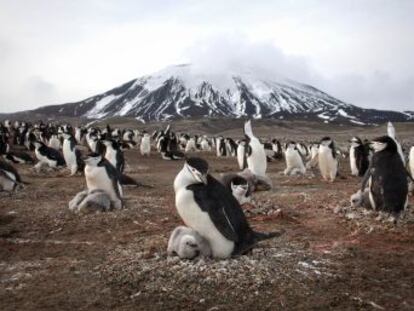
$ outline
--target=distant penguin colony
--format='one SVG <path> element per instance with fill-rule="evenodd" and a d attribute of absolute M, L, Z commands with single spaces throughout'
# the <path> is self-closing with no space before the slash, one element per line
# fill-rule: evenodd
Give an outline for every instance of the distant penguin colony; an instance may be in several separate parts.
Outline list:
<path fill-rule="evenodd" d="M 347 174 L 355 177 L 347 179 L 356 186 L 361 182 L 358 192 L 351 196 L 350 205 L 355 208 L 365 208 L 386 213 L 397 219 L 408 206 L 409 181 L 414 176 L 414 147 L 412 143 L 397 139 L 395 127 L 389 122 L 385 135 L 373 139 L 362 137 L 324 137 L 320 139 L 300 134 L 284 137 L 277 132 L 259 136 L 263 129 L 256 128 L 253 134 L 252 121 L 248 120 L 233 138 L 227 130 L 225 136 L 192 132 L 188 129 L 180 132 L 170 125 L 147 132 L 154 125 L 148 125 L 147 129 L 120 128 L 112 125 L 100 127 L 93 124 L 73 126 L 69 124 L 17 122 L 6 121 L 0 124 L 0 190 L 10 197 L 30 187 L 30 183 L 23 182 L 19 171 L 25 179 L 27 168 L 37 175 L 43 166 L 55 178 L 66 176 L 72 180 L 80 179 L 86 187 L 74 195 L 68 206 L 70 211 L 81 214 L 119 210 L 131 204 L 123 194 L 132 186 L 144 186 L 133 178 L 124 174 L 132 165 L 127 161 L 133 152 L 134 162 L 153 170 L 152 159 L 161 165 L 177 168 L 178 172 L 173 182 L 175 209 L 185 226 L 179 225 L 173 230 L 168 241 L 167 255 L 190 260 L 200 256 L 206 257 L 225 258 L 246 254 L 261 241 L 279 236 L 281 232 L 260 233 L 255 231 L 250 225 L 243 211 L 256 203 L 257 191 L 267 191 L 273 188 L 272 182 L 280 178 L 311 181 L 322 180 L 343 184 L 335 178 Z M 208 162 L 214 166 L 214 159 L 229 165 L 220 167 L 215 179 Z M 280 165 L 280 170 L 275 173 L 274 162 Z M 61 174 L 59 170 L 71 173 Z"/>

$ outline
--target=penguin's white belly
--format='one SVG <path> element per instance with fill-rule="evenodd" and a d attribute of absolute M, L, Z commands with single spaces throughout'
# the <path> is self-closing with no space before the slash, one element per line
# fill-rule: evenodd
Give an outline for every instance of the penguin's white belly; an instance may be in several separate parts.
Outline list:
<path fill-rule="evenodd" d="M 105 157 L 115 168 L 117 163 L 116 158 L 116 152 L 115 152 L 111 149 L 108 148 L 108 149 L 105 154 Z"/>
<path fill-rule="evenodd" d="M 112 181 L 108 177 L 108 176 L 104 167 L 94 167 L 92 168 L 88 166 L 85 169 L 85 174 L 87 186 L 88 190 L 100 189 L 107 193 L 113 201 L 118 201 L 119 199 L 113 187 Z"/>
<path fill-rule="evenodd" d="M 181 189 L 176 194 L 176 205 L 178 213 L 186 225 L 196 231 L 202 236 L 208 240 L 214 257 L 219 258 L 227 258 L 231 256 L 234 248 L 234 242 L 227 239 L 220 233 L 210 218 L 207 212 L 203 212 L 195 201 L 194 196 L 192 191 L 185 189 Z"/>
<path fill-rule="evenodd" d="M 245 147 L 241 145 L 239 145 L 237 149 L 237 159 L 239 166 L 240 169 L 243 170 L 244 158 Z"/>
<path fill-rule="evenodd" d="M 350 162 L 351 174 L 355 176 L 357 176 L 359 174 L 358 169 L 356 163 L 355 153 L 355 149 L 356 148 L 352 147 L 350 149 Z"/>
<path fill-rule="evenodd" d="M 287 151 L 286 154 L 286 164 L 287 168 L 297 168 L 301 169 L 304 168 L 303 162 L 299 154 L 296 152 Z"/>
<path fill-rule="evenodd" d="M 70 150 L 70 146 L 68 144 L 64 143 L 63 146 L 63 155 L 68 168 L 72 168 L 70 167 L 75 166 L 77 165 L 77 161 L 76 156 L 74 151 Z"/>
<path fill-rule="evenodd" d="M 252 171 L 253 174 L 260 176 L 264 176 L 266 175 L 267 163 L 266 154 L 264 148 L 264 146 L 257 141 L 258 142 L 254 142 L 252 139 L 251 145 L 250 143 L 252 149 L 252 153 L 247 159 L 248 168 Z"/>
<path fill-rule="evenodd" d="M 411 146 L 409 157 L 409 164 L 411 176 L 414 178 L 414 145 L 412 148 Z"/>
<path fill-rule="evenodd" d="M 142 155 L 147 154 L 151 153 L 150 152 L 150 143 L 148 139 L 144 138 L 143 138 L 141 142 L 140 149 Z"/>
<path fill-rule="evenodd" d="M 204 139 L 201 143 L 201 149 L 204 151 L 209 151 L 210 149 L 210 147 L 207 141 L 205 140 Z"/>

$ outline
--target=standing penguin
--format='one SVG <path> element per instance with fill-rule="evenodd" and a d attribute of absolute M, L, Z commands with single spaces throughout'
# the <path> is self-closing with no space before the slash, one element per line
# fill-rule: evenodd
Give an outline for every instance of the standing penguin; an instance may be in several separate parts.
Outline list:
<path fill-rule="evenodd" d="M 246 155 L 251 153 L 251 147 L 247 144 L 246 140 L 242 140 L 238 142 L 237 153 L 237 159 L 240 170 L 245 170 L 243 169 L 247 168 L 247 160 Z"/>
<path fill-rule="evenodd" d="M 338 164 L 337 155 L 334 142 L 330 137 L 325 137 L 321 140 L 318 152 L 318 159 L 319 167 L 322 177 L 327 181 L 334 182 L 337 175 L 338 168 Z"/>
<path fill-rule="evenodd" d="M 49 147 L 53 148 L 54 149 L 59 150 L 61 146 L 61 143 L 59 139 L 57 134 L 53 133 L 50 138 L 48 143 Z"/>
<path fill-rule="evenodd" d="M 150 140 L 150 136 L 145 130 L 143 133 L 143 136 L 140 143 L 140 152 L 142 156 L 149 156 L 150 154 L 151 149 Z"/>
<path fill-rule="evenodd" d="M 183 167 L 174 180 L 175 200 L 177 210 L 180 216 L 186 225 L 196 231 L 209 242 L 212 250 L 213 257 L 220 258 L 227 258 L 233 255 L 243 254 L 252 248 L 258 241 L 270 238 L 279 235 L 276 233 L 259 233 L 252 230 L 238 202 L 231 192 L 226 189 L 224 185 L 208 174 L 208 163 L 204 160 L 200 158 L 188 158 Z"/>
<path fill-rule="evenodd" d="M 121 174 L 124 170 L 125 162 L 123 151 L 122 151 L 118 142 L 112 139 L 110 140 L 104 140 L 103 142 L 106 148 L 105 157 Z"/>
<path fill-rule="evenodd" d="M 264 147 L 261 143 L 258 138 L 257 139 L 253 134 L 250 120 L 245 123 L 244 130 L 245 135 L 248 145 L 250 146 L 249 153 L 247 153 L 247 164 L 252 173 L 259 176 L 266 176 L 267 162 L 266 154 L 264 148 Z"/>
<path fill-rule="evenodd" d="M 351 145 L 350 149 L 349 154 L 351 173 L 354 176 L 364 176 L 365 173 L 369 165 L 368 152 L 368 151 L 360 138 L 358 137 L 353 137 L 350 142 L 351 142 Z"/>
<path fill-rule="evenodd" d="M 39 141 L 35 141 L 34 143 L 35 149 L 35 153 L 36 157 L 39 161 L 38 165 L 47 164 L 49 167 L 54 168 L 65 165 L 65 160 L 61 153 L 57 150 L 53 148 L 47 146 L 43 143 Z"/>
<path fill-rule="evenodd" d="M 100 189 L 108 194 L 114 207 L 118 209 L 123 208 L 123 203 L 122 199 L 123 195 L 121 184 L 121 175 L 117 169 L 107 160 L 100 155 L 101 154 L 93 153 L 87 156 L 84 160 L 85 164 L 85 177 L 88 190 Z"/>
<path fill-rule="evenodd" d="M 226 147 L 224 138 L 221 136 L 220 136 L 216 138 L 216 153 L 217 157 L 223 157 L 227 155 L 226 151 Z"/>
<path fill-rule="evenodd" d="M 64 139 L 63 144 L 63 149 L 62 147 L 63 154 L 67 167 L 71 172 L 71 176 L 75 175 L 78 172 L 82 172 L 84 168 L 84 163 L 81 157 L 81 153 L 79 149 L 77 149 L 76 144 L 76 140 L 74 136 L 72 134 L 68 133 L 63 133 L 62 135 Z"/>
<path fill-rule="evenodd" d="M 285 175 L 293 175 L 300 174 L 304 175 L 306 173 L 306 169 L 304 164 L 303 161 L 302 156 L 298 148 L 296 143 L 292 141 L 286 144 L 285 157 L 286 164 L 286 168 L 284 172 Z"/>
<path fill-rule="evenodd" d="M 362 184 L 361 191 L 364 192 L 367 182 L 369 189 L 369 199 L 374 210 L 384 211 L 396 216 L 406 207 L 408 200 L 408 189 L 407 172 L 399 154 L 395 140 L 388 136 L 383 136 L 372 140 L 371 145 L 374 150 L 374 154 L 368 170 L 365 175 Z"/>

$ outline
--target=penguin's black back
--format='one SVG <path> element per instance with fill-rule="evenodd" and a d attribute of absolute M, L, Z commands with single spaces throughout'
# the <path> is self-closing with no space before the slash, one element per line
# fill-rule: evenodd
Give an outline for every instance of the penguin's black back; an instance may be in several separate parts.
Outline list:
<path fill-rule="evenodd" d="M 393 152 L 386 150 L 381 152 L 375 153 L 372 159 L 371 174 L 372 181 L 371 182 L 371 192 L 375 202 L 376 208 L 387 212 L 398 213 L 404 209 L 408 192 L 408 184 L 406 171 L 400 156 L 397 152 Z"/>

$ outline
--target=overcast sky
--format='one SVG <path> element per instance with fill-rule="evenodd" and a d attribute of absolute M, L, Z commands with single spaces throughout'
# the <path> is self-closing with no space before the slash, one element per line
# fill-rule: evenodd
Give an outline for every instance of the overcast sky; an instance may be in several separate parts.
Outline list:
<path fill-rule="evenodd" d="M 303 1 L 273 0 L 266 1 L 254 0 L 132 0 L 128 1 L 112 0 L 0 0 L 0 113 L 29 109 L 44 105 L 77 101 L 107 90 L 139 76 L 156 71 L 170 64 L 189 63 L 200 63 L 208 66 L 247 65 L 254 68 L 268 68 L 277 74 L 311 84 L 344 101 L 364 107 L 401 110 L 408 109 L 414 110 L 414 1 L 408 0 Z"/>

